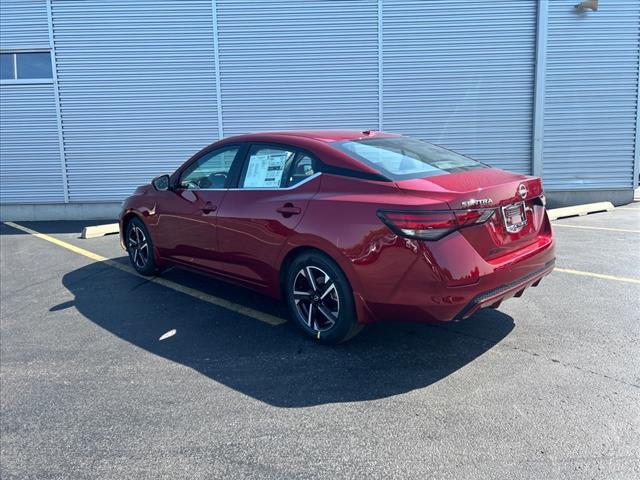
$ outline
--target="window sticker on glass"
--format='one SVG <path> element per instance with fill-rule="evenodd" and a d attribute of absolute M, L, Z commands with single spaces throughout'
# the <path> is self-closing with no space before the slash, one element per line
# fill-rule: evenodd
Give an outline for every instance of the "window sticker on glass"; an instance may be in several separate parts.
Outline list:
<path fill-rule="evenodd" d="M 253 154 L 250 158 L 243 186 L 247 188 L 280 188 L 286 163 L 288 159 L 293 153 L 279 150 L 272 153 L 267 153 Z"/>

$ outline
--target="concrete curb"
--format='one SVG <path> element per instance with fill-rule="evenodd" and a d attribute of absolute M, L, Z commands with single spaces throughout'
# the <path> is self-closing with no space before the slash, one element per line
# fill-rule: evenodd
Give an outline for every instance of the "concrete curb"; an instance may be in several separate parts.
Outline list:
<path fill-rule="evenodd" d="M 583 216 L 592 213 L 608 211 L 614 210 L 615 208 L 611 202 L 598 202 L 594 203 L 551 209 L 547 211 L 551 221 L 558 219 L 575 216 Z"/>
<path fill-rule="evenodd" d="M 84 228 L 81 234 L 81 239 L 87 239 L 105 236 L 106 235 L 119 233 L 119 223 L 113 223 L 111 224 L 98 225 L 92 226 L 88 226 Z"/>

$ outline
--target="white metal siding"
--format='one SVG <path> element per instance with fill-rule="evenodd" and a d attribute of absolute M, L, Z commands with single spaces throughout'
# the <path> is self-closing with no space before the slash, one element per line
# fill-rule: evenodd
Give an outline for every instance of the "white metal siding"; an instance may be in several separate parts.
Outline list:
<path fill-rule="evenodd" d="M 57 119 L 54 98 L 53 84 L 39 85 L 1 85 L 0 90 L 0 203 L 29 203 L 64 202 L 62 175 L 59 151 Z"/>
<path fill-rule="evenodd" d="M 0 0 L 0 49 L 20 49 L 49 48 L 49 40 L 48 33 L 46 4 L 45 0 Z"/>
<path fill-rule="evenodd" d="M 547 57 L 546 92 L 543 149 L 543 177 L 546 189 L 553 190 L 632 188 L 637 105 L 640 17 L 640 1 L 612 0 L 601 1 L 597 12 L 576 13 L 573 7 L 575 0 L 555 0 L 550 3 Z"/>
<path fill-rule="evenodd" d="M 64 201 L 63 177 L 60 157 L 54 87 L 52 83 L 0 85 L 0 203 L 44 203 Z M 49 49 L 49 41 L 46 4 L 45 0 L 0 0 L 0 49 L 11 50 Z"/>
<path fill-rule="evenodd" d="M 377 2 L 373 0 L 311 0 L 302 2 L 263 0 L 217 0 L 217 6 L 224 135 L 271 129 L 339 128 L 374 129 L 378 127 L 378 87 Z"/>
<path fill-rule="evenodd" d="M 167 0 L 52 0 L 52 21 L 59 80 L 61 119 L 71 202 L 119 200 L 153 176 L 173 170 L 194 151 L 218 138 L 220 130 L 226 135 L 259 130 L 316 128 L 382 128 L 437 142 L 491 164 L 520 172 L 531 173 L 534 87 L 536 0 L 305 0 L 188 0 L 179 2 Z M 602 0 L 597 12 L 576 13 L 574 0 L 550 0 L 545 58 L 542 151 L 545 186 L 548 190 L 632 188 L 633 175 L 640 50 L 640 3 L 636 0 Z M 59 202 L 65 198 L 56 119 L 55 89 L 53 84 L 0 85 L 2 202 Z M 0 45 L 4 50 L 50 48 L 46 0 L 0 0 Z"/>
<path fill-rule="evenodd" d="M 517 0 L 483 1 L 453 0 L 423 1 L 384 1 L 383 3 L 383 121 L 384 129 L 411 135 L 443 145 L 495 166 L 523 173 L 531 173 L 532 121 L 535 51 L 536 2 Z"/>
<path fill-rule="evenodd" d="M 152 176 L 172 171 L 198 149 L 218 138 L 212 23 L 212 4 L 210 0 L 164 1 L 91 0 L 83 2 L 56 0 L 52 6 L 55 45 L 57 60 L 62 122 L 71 201 L 118 200 L 131 193 L 135 186 L 149 181 Z"/>

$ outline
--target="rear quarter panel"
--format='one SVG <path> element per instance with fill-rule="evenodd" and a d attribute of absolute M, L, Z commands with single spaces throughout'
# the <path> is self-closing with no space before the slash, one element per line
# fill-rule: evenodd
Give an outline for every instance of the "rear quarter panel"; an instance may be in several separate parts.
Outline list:
<path fill-rule="evenodd" d="M 355 293 L 366 298 L 377 297 L 390 298 L 400 282 L 416 262 L 432 263 L 429 252 L 421 242 L 399 237 L 383 224 L 376 214 L 379 209 L 399 209 L 419 205 L 431 208 L 447 208 L 446 204 L 434 199 L 414 199 L 400 191 L 394 183 L 364 180 L 327 174 L 323 174 L 320 190 L 310 202 L 304 217 L 287 243 L 281 255 L 281 262 L 291 250 L 300 247 L 312 247 L 324 252 L 337 262 L 348 278 Z M 436 279 L 438 275 L 436 268 L 429 268 Z"/>

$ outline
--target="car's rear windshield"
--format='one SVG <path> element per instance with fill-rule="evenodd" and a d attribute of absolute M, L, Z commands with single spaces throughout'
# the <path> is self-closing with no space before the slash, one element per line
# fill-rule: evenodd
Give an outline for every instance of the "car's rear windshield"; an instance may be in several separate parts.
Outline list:
<path fill-rule="evenodd" d="M 454 152 L 438 146 L 412 138 L 400 136 L 396 137 L 373 138 L 332 142 L 332 146 L 375 169 L 384 176 L 392 180 L 404 180 L 460 172 L 487 167 L 486 165 Z"/>

